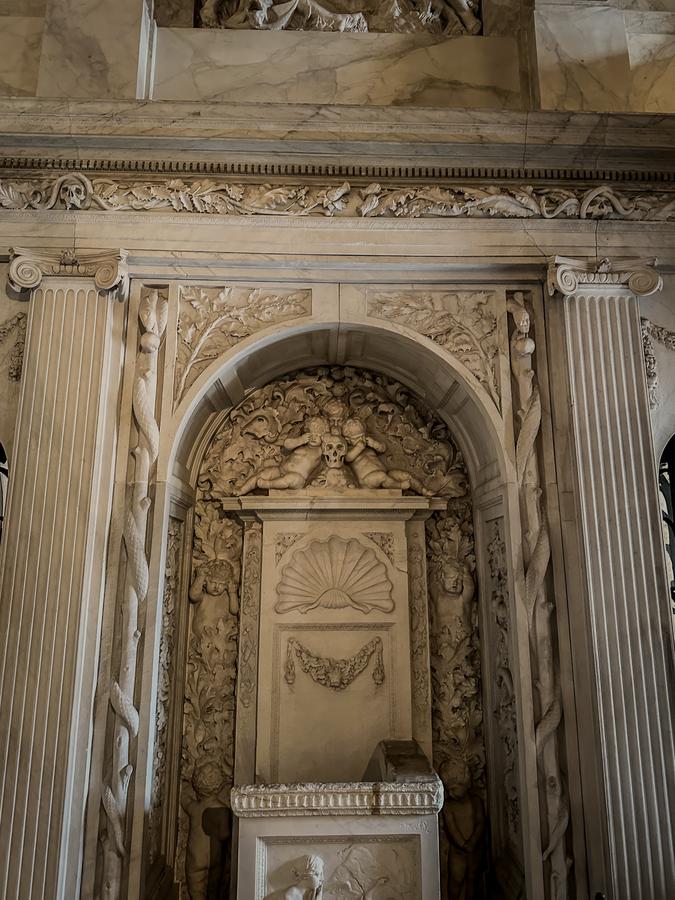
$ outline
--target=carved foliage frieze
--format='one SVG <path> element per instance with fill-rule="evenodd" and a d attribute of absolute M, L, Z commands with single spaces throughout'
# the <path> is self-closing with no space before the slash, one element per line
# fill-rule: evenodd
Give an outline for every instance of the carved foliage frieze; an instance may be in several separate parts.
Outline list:
<path fill-rule="evenodd" d="M 293 611 L 304 613 L 319 608 L 326 610 L 350 608 L 367 614 L 373 611 L 388 613 L 395 609 L 392 594 L 393 586 L 388 576 L 386 567 L 371 548 L 364 546 L 357 538 L 345 539 L 335 535 L 326 541 L 314 540 L 307 547 L 294 551 L 290 562 L 283 567 L 281 580 L 277 588 L 278 598 L 274 607 L 276 612 L 281 614 Z"/>
<path fill-rule="evenodd" d="M 0 346 L 6 342 L 13 341 L 8 357 L 8 379 L 12 382 L 20 382 L 23 363 L 27 321 L 27 316 L 24 312 L 20 312 L 0 324 Z"/>
<path fill-rule="evenodd" d="M 463 496 L 467 489 L 466 470 L 461 456 L 445 426 L 398 382 L 366 371 L 348 367 L 324 367 L 295 374 L 254 391 L 228 414 L 206 453 L 198 484 L 205 497 L 224 498 L 269 489 L 295 490 L 314 485 L 339 491 L 360 486 L 370 489 L 393 488 L 449 497 Z"/>
<path fill-rule="evenodd" d="M 642 221 L 666 222 L 675 220 L 675 196 L 673 192 L 646 190 L 619 190 L 610 184 L 599 184 L 589 188 L 500 183 L 475 185 L 449 182 L 420 184 L 375 182 L 362 186 L 353 186 L 346 181 L 318 182 L 313 178 L 304 183 L 291 182 L 261 183 L 202 178 L 141 179 L 123 176 L 117 179 L 90 177 L 74 172 L 50 178 L 22 179 L 0 178 L 0 209 L 27 210 L 59 209 L 73 212 L 88 210 L 107 212 L 160 212 L 237 216 L 283 216 L 431 218 L 493 218 Z"/>
<path fill-rule="evenodd" d="M 186 390 L 209 364 L 240 341 L 256 332 L 275 324 L 311 314 L 311 290 L 277 291 L 237 286 L 226 286 L 222 288 L 184 288 L 181 293 L 178 327 L 178 342 L 174 392 L 175 402 L 179 401 Z"/>
<path fill-rule="evenodd" d="M 655 341 L 670 350 L 675 350 L 675 332 L 669 330 L 652 322 L 644 316 L 641 320 L 641 330 L 649 403 L 651 409 L 656 409 L 659 405 L 660 400 L 659 393 L 658 370 L 654 346 Z"/>
<path fill-rule="evenodd" d="M 367 293 L 367 313 L 371 317 L 403 325 L 433 340 L 464 364 L 478 380 L 498 407 L 500 402 L 496 361 L 498 353 L 497 321 L 494 309 L 494 293 L 487 291 L 409 291 L 384 292 L 372 290 Z"/>

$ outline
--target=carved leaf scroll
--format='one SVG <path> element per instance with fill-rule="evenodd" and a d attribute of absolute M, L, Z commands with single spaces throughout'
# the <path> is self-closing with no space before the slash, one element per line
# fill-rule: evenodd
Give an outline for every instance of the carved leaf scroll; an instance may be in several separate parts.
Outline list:
<path fill-rule="evenodd" d="M 433 340 L 463 363 L 483 386 L 498 407 L 500 403 L 496 369 L 496 360 L 498 352 L 497 333 L 497 322 L 493 309 L 493 293 L 484 291 L 440 292 L 402 291 L 386 293 L 379 292 L 368 292 L 367 309 L 369 316 L 405 326 Z"/>
<path fill-rule="evenodd" d="M 26 313 L 20 312 L 0 324 L 0 345 L 7 341 L 10 335 L 14 334 L 14 342 L 9 354 L 8 379 L 13 382 L 19 382 L 21 378 L 25 345 L 27 318 Z"/>
<path fill-rule="evenodd" d="M 178 330 L 178 344 L 174 391 L 175 402 L 179 401 L 186 390 L 209 364 L 241 340 L 271 325 L 311 314 L 311 290 L 280 292 L 234 286 L 227 286 L 221 289 L 197 288 L 185 288 L 181 294 Z"/>

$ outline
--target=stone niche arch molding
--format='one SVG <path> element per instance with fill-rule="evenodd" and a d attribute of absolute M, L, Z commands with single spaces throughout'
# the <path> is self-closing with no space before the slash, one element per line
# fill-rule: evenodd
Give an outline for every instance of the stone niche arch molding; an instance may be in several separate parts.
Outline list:
<path fill-rule="evenodd" d="M 529 896 L 545 897 L 564 863 L 566 878 L 569 853 L 567 789 L 558 767 L 554 801 L 562 799 L 562 815 L 550 816 L 551 790 L 545 791 L 542 760 L 537 758 L 535 734 L 546 712 L 533 696 L 536 660 L 532 648 L 541 637 L 533 629 L 525 578 L 533 548 L 527 547 L 520 521 L 528 505 L 522 467 L 530 460 L 530 481 L 540 464 L 541 417 L 536 424 L 526 459 L 518 439 L 532 405 L 532 386 L 539 397 L 533 362 L 535 347 L 529 314 L 540 301 L 539 293 L 507 287 L 452 284 L 421 288 L 409 286 L 314 285 L 297 287 L 311 291 L 311 309 L 244 336 L 215 356 L 178 399 L 175 393 L 175 374 L 169 362 L 177 352 L 181 285 L 174 282 L 163 291 L 168 307 L 158 450 L 149 563 L 150 583 L 166 589 L 171 579 L 182 578 L 182 594 L 186 591 L 196 479 L 203 454 L 229 408 L 237 405 L 249 391 L 296 371 L 323 365 L 356 366 L 395 379 L 420 398 L 450 428 L 466 461 L 472 491 L 478 578 L 481 594 L 480 623 L 483 660 L 485 721 L 492 845 L 516 881 L 519 868 Z M 139 701 L 139 744 L 148 743 L 136 766 L 133 810 L 129 809 L 131 835 L 148 834 L 147 813 L 153 793 L 155 724 L 161 717 L 157 697 L 163 663 L 162 603 L 148 606 Z M 463 294 L 489 295 L 494 325 L 485 359 L 448 345 L 448 329 L 434 329 L 428 323 L 446 302 L 442 296 Z M 392 312 L 416 294 L 439 295 L 430 301 L 431 316 L 408 315 L 403 322 Z M 141 895 L 152 865 L 138 856 L 129 862 L 129 896 Z M 565 748 L 558 721 L 541 740 L 555 740 L 554 763 Z M 516 796 L 499 797 L 500 784 L 509 777 L 518 784 Z M 505 739 L 499 715 L 510 717 L 510 734 Z M 160 860 L 168 836 L 162 827 L 157 853 Z M 494 376 L 490 386 L 484 378 L 486 358 Z M 369 305 L 380 293 L 389 304 Z M 493 660 L 509 670 L 496 673 Z"/>

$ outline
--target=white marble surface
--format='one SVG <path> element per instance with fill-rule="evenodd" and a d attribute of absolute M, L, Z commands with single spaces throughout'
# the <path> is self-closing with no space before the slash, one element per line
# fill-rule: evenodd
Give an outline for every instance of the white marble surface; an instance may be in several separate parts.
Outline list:
<path fill-rule="evenodd" d="M 39 96 L 79 98 L 135 98 L 145 50 L 142 46 L 142 22 L 145 0 L 116 0 L 113 15 L 109 3 L 104 0 L 50 0 L 47 7 L 37 90 Z"/>
<path fill-rule="evenodd" d="M 541 102 L 543 109 L 617 111 L 626 110 L 630 76 L 625 28 L 622 12 L 611 8 L 568 6 L 557 5 L 538 8 L 534 12 Z"/>
<path fill-rule="evenodd" d="M 19 16 L 1 15 L 0 20 L 0 95 L 9 96 L 30 96 L 35 94 L 37 82 L 43 24 L 43 20 L 37 16 Z"/>
<path fill-rule="evenodd" d="M 513 38 L 467 37 L 448 39 L 424 35 L 243 32 L 159 28 L 158 33 L 154 100 L 205 100 L 274 101 L 294 103 L 324 103 L 458 107 L 486 107 L 515 109 L 520 106 L 517 46 Z"/>

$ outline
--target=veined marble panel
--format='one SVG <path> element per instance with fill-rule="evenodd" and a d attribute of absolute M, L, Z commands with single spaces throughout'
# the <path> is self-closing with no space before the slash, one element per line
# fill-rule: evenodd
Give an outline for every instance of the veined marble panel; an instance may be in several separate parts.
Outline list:
<path fill-rule="evenodd" d="M 154 100 L 202 100 L 277 101 L 295 103 L 325 103 L 454 107 L 493 107 L 517 109 L 520 105 L 517 41 L 502 37 L 465 37 L 450 39 L 427 35 L 242 32 L 159 28 Z"/>
<path fill-rule="evenodd" d="M 629 33 L 627 36 L 631 67 L 631 81 L 630 106 L 633 110 L 670 113 L 675 112 L 675 16 L 670 16 L 673 21 L 673 32 L 669 34 L 637 34 Z"/>
<path fill-rule="evenodd" d="M 0 0 L 0 16 L 6 16 L 39 17 L 44 16 L 47 0 Z"/>
<path fill-rule="evenodd" d="M 577 5 L 540 6 L 534 11 L 541 104 L 544 109 L 611 111 L 626 111 L 630 83 L 630 74 L 626 36 L 623 13 L 619 10 L 594 6 L 587 9 Z"/>
<path fill-rule="evenodd" d="M 0 8 L 0 95 L 9 96 L 30 96 L 35 95 L 38 76 L 43 25 L 43 19 L 38 16 L 18 16 L 4 15 Z"/>

